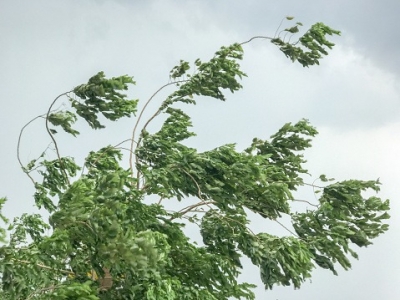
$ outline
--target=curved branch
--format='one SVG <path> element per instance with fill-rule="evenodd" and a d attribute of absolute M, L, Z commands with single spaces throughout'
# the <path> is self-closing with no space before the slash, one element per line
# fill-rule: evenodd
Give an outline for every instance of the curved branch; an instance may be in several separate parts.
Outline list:
<path fill-rule="evenodd" d="M 181 170 L 192 179 L 192 180 L 195 184 L 197 188 L 198 192 L 198 198 L 204 202 L 206 201 L 202 198 L 201 194 L 201 190 L 199 185 L 192 175 L 183 169 L 179 169 Z"/>
<path fill-rule="evenodd" d="M 282 18 L 282 19 L 277 29 L 276 30 L 275 35 L 274 33 L 274 38 L 276 38 L 276 36 L 282 24 L 285 19 L 286 18 Z M 278 36 L 279 38 L 279 35 Z"/>
<path fill-rule="evenodd" d="M 49 128 L 49 123 L 48 119 L 53 106 L 58 99 L 63 96 L 68 95 L 68 94 L 73 91 L 70 91 L 63 93 L 56 97 L 52 103 L 51 104 L 47 112 L 46 117 L 46 129 L 52 140 L 54 144 L 57 156 L 59 161 L 67 183 L 70 185 L 69 179 L 65 169 L 64 168 L 63 163 L 61 159 L 60 153 L 58 147 L 58 145 L 54 137 Z"/>
<path fill-rule="evenodd" d="M 20 155 L 20 148 L 21 140 L 23 132 L 27 126 L 28 126 L 37 119 L 39 118 L 43 118 L 45 117 L 45 113 L 34 118 L 24 125 L 20 131 L 17 144 L 17 159 L 21 167 L 24 171 L 25 174 L 29 177 L 33 184 L 35 184 L 35 182 L 33 178 L 29 175 L 29 173 L 24 170 L 24 166 L 21 160 Z"/>
<path fill-rule="evenodd" d="M 257 39 L 267 39 L 272 40 L 273 38 L 265 36 L 255 36 L 253 37 L 248 40 L 244 42 L 240 43 L 240 45 L 243 45 L 249 43 L 254 40 Z"/>
<path fill-rule="evenodd" d="M 158 89 L 147 101 L 143 107 L 136 122 L 132 133 L 131 144 L 131 151 L 129 159 L 130 167 L 133 176 L 134 169 L 133 168 L 133 158 L 135 138 L 137 128 L 140 121 L 142 117 L 144 112 L 148 105 L 157 94 L 162 90 L 167 87 L 171 85 L 188 81 L 189 80 L 178 80 L 180 81 L 170 82 L 166 84 L 165 84 Z M 154 118 L 161 112 L 160 107 L 153 116 L 146 122 L 141 131 L 143 132 L 143 131 Z M 140 145 L 141 139 L 140 137 L 139 139 L 136 146 L 137 147 Z M 139 179 L 138 181 L 138 190 L 139 188 Z M 139 174 L 137 174 L 137 177 L 139 177 Z M 136 161 L 137 163 L 137 158 Z"/>
<path fill-rule="evenodd" d="M 162 90 L 166 87 L 170 85 L 175 84 L 174 82 L 170 82 L 160 87 L 147 101 L 143 107 L 138 117 L 136 122 L 132 133 L 131 144 L 131 152 L 129 161 L 130 163 L 130 167 L 133 174 L 133 152 L 135 137 L 136 131 L 139 123 L 142 117 L 145 110 L 153 98 Z M 151 118 L 153 118 L 158 114 L 160 110 L 157 110 L 156 114 Z M 146 125 L 148 123 L 147 121 Z"/>
<path fill-rule="evenodd" d="M 33 184 L 35 184 L 35 182 L 33 178 L 29 175 L 29 172 L 27 172 L 24 170 L 24 166 L 21 160 L 20 153 L 21 142 L 23 133 L 26 128 L 33 122 L 37 119 L 40 118 L 42 118 L 47 119 L 45 118 L 49 115 L 49 111 L 45 114 L 44 114 L 37 116 L 24 125 L 21 129 L 19 135 L 17 145 L 17 159 L 21 167 L 24 171 L 25 174 L 29 177 Z M 49 147 L 49 146 L 43 151 L 46 152 Z M 59 109 L 58 107 L 57 109 L 51 110 L 54 111 L 55 111 Z M 61 95 L 58 97 L 57 97 L 58 99 Z M 53 101 L 53 103 L 52 106 L 54 103 Z"/>

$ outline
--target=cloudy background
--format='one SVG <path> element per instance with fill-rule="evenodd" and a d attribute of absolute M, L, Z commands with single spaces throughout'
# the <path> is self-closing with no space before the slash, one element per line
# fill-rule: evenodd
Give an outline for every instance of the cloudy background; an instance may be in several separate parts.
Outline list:
<path fill-rule="evenodd" d="M 208 59 L 222 45 L 244 41 L 255 35 L 273 35 L 284 16 L 293 15 L 307 27 L 320 21 L 342 31 L 342 36 L 333 38 L 337 45 L 319 67 L 304 68 L 287 60 L 277 48 L 265 41 L 257 40 L 245 46 L 245 58 L 241 66 L 249 77 L 243 81 L 244 89 L 223 103 L 210 99 L 202 99 L 197 106 L 188 108 L 193 117 L 194 129 L 199 135 L 189 142 L 203 151 L 225 143 L 237 142 L 239 149 L 243 148 L 255 137 L 266 138 L 288 121 L 294 122 L 307 117 L 320 132 L 306 155 L 312 181 L 322 173 L 340 180 L 350 178 L 379 180 L 383 183 L 380 197 L 391 199 L 392 208 L 389 232 L 375 241 L 374 245 L 359 251 L 360 261 L 354 261 L 352 270 L 346 272 L 339 268 L 339 277 L 324 270 L 316 270 L 311 282 L 305 283 L 300 290 L 278 287 L 271 291 L 264 291 L 257 270 L 248 265 L 242 279 L 259 284 L 256 290 L 257 299 L 386 299 L 398 299 L 400 292 L 400 207 L 399 202 L 400 158 L 400 68 L 398 20 L 400 1 L 254 1 L 174 1 L 170 0 L 148 1 L 61 1 L 39 0 L 34 1 L 0 0 L 0 91 L 1 149 L 0 196 L 8 196 L 6 214 L 11 218 L 25 212 L 34 212 L 31 182 L 20 170 L 16 157 L 16 144 L 21 127 L 32 118 L 45 112 L 53 99 L 59 94 L 87 81 L 89 77 L 102 70 L 109 76 L 128 74 L 134 76 L 137 84 L 129 94 L 144 101 L 159 87 L 168 81 L 168 71 L 182 59 L 192 61 L 197 58 Z M 78 139 L 63 137 L 60 141 L 62 155 L 72 155 L 81 160 L 90 149 L 97 149 L 106 144 L 114 144 L 129 137 L 134 120 L 124 120 L 101 132 L 92 133 L 84 129 Z M 41 120 L 26 130 L 22 140 L 21 157 L 25 163 L 35 158 L 50 144 Z M 279 231 L 274 224 L 256 222 L 254 230 Z M 149 109 L 149 113 L 155 110 L 162 97 L 158 97 Z M 311 191 L 300 191 L 300 197 L 313 197 Z"/>

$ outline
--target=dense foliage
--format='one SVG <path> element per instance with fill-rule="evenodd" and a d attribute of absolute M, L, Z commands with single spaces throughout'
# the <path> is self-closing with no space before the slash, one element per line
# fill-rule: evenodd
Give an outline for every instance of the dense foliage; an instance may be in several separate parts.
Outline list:
<path fill-rule="evenodd" d="M 60 129 L 74 136 L 80 135 L 74 124 L 79 117 L 94 129 L 103 129 L 105 119 L 115 121 L 123 117 L 135 117 L 139 101 L 128 99 L 124 92 L 134 82 L 131 76 L 122 76 L 109 79 L 101 72 L 90 78 L 88 82 L 56 97 L 45 116 L 46 128 L 55 148 L 56 158 L 47 161 L 45 153 L 22 168 L 37 189 L 33 197 L 37 207 L 44 209 L 51 215 L 47 223 L 39 214 L 25 214 L 11 222 L 2 216 L 9 227 L 0 231 L 2 245 L 0 249 L 1 299 L 222 299 L 235 298 L 254 299 L 252 284 L 238 282 L 243 256 L 249 257 L 253 264 L 259 267 L 262 281 L 268 290 L 278 284 L 299 287 L 316 266 L 329 269 L 336 275 L 335 264 L 350 268 L 349 256 L 358 257 L 351 245 L 366 246 L 388 228 L 382 221 L 388 218 L 389 203 L 377 197 L 363 198 L 363 192 L 368 189 L 379 191 L 379 182 L 354 180 L 331 182 L 321 175 L 323 186 L 313 186 L 320 194 L 318 203 L 303 212 L 291 212 L 295 189 L 305 185 L 302 174 L 306 174 L 302 151 L 309 147 L 311 139 L 318 133 L 305 119 L 295 124 L 287 123 L 268 140 L 255 138 L 248 148 L 239 152 L 232 143 L 202 153 L 182 142 L 196 134 L 190 131 L 191 119 L 176 103 L 195 104 L 196 96 L 206 96 L 225 101 L 225 89 L 233 93 L 241 89 L 240 79 L 245 75 L 239 65 L 245 44 L 256 38 L 268 39 L 292 60 L 307 66 L 316 64 L 334 44 L 326 40 L 326 36 L 340 33 L 318 22 L 295 43 L 290 43 L 280 35 L 273 38 L 255 37 L 246 42 L 223 47 L 207 62 L 195 60 L 195 72 L 189 75 L 190 63 L 183 61 L 170 72 L 171 81 L 163 87 L 175 84 L 176 88 L 161 104 L 155 114 L 139 127 L 145 109 L 154 96 L 147 101 L 136 118 L 129 151 L 121 145 L 107 146 L 88 154 L 82 166 L 77 165 L 73 158 L 61 156 L 56 139 Z M 276 236 L 266 232 L 254 234 L 250 227 L 249 214 L 256 214 L 266 219 L 277 221 L 284 215 L 291 216 L 292 227 L 287 236 Z M 202 246 L 192 242 L 183 230 L 188 221 L 197 224 L 203 239 Z M 168 211 L 163 204 L 172 198 L 183 203 L 194 199 L 198 201 L 178 211 Z M 161 114 L 167 117 L 157 132 L 148 132 L 148 123 Z M 54 110 L 54 103 L 65 96 L 71 104 L 68 110 Z M 297 32 L 300 22 L 282 32 L 290 35 Z M 158 202 L 148 200 L 155 195 L 159 198 Z"/>

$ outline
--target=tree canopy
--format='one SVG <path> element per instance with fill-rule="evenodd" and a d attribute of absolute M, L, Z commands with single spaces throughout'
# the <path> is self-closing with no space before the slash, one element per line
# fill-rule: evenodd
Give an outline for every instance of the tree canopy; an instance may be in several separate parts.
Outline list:
<path fill-rule="evenodd" d="M 156 91 L 141 107 L 138 100 L 128 98 L 124 93 L 135 82 L 130 75 L 108 78 L 101 71 L 86 82 L 60 95 L 51 103 L 47 113 L 31 120 L 44 119 L 46 129 L 54 147 L 55 157 L 45 151 L 37 158 L 26 164 L 19 159 L 22 168 L 35 187 L 33 198 L 37 207 L 50 213 L 48 221 L 39 214 L 26 213 L 12 221 L 1 215 L 6 226 L 0 230 L 0 246 L 1 299 L 254 299 L 253 284 L 237 281 L 242 267 L 242 257 L 247 257 L 257 266 L 266 289 L 279 285 L 299 287 L 317 266 L 336 273 L 337 264 L 347 270 L 351 267 L 349 257 L 358 258 L 353 246 L 364 247 L 370 245 L 372 240 L 387 230 L 389 203 L 375 196 L 365 197 L 365 190 L 379 191 L 379 182 L 356 180 L 336 181 L 321 174 L 320 185 L 304 182 L 305 169 L 303 151 L 310 147 L 317 130 L 306 120 L 286 124 L 268 139 L 255 138 L 245 150 L 239 152 L 232 143 L 203 152 L 185 145 L 184 141 L 193 136 L 191 119 L 184 111 L 181 104 L 194 105 L 198 97 L 204 96 L 226 101 L 226 91 L 233 93 L 243 88 L 240 81 L 246 74 L 239 68 L 246 44 L 255 39 L 268 40 L 275 45 L 290 59 L 306 67 L 317 64 L 334 44 L 325 38 L 340 33 L 321 23 L 315 24 L 295 42 L 290 42 L 290 37 L 298 32 L 302 24 L 298 22 L 273 37 L 256 36 L 244 42 L 220 48 L 209 61 L 195 60 L 192 72 L 190 62 L 182 61 L 170 71 L 170 81 Z M 75 121 L 82 119 L 93 129 L 103 129 L 106 121 L 116 121 L 124 117 L 135 118 L 132 136 L 117 145 L 105 145 L 102 149 L 90 151 L 80 166 L 73 157 L 61 156 L 57 140 L 62 135 L 59 131 L 78 137 Z M 277 236 L 267 232 L 255 233 L 251 230 L 250 217 L 251 213 L 276 222 L 284 215 L 291 218 L 291 228 L 286 236 Z M 291 208 L 296 199 L 294 193 L 303 185 L 309 185 L 319 198 L 316 204 L 311 203 L 305 212 L 294 212 Z M 158 109 L 149 119 L 143 120 L 146 107 L 166 86 L 175 86 L 175 90 L 163 100 Z M 188 221 L 198 226 L 203 243 L 195 243 L 183 232 Z M 173 200 L 188 204 L 182 210 L 168 211 L 164 204 Z M 153 133 L 147 125 L 160 115 L 166 116 L 162 126 Z M 55 109 L 55 102 L 65 98 L 70 104 L 69 109 Z M 0 206 L 4 205 L 6 198 L 0 198 Z M 190 205 L 188 199 L 197 201 Z"/>

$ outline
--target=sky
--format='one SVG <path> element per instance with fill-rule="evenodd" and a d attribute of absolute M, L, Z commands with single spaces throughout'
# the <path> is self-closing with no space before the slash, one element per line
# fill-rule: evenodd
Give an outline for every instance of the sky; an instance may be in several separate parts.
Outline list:
<path fill-rule="evenodd" d="M 399 202 L 400 158 L 400 68 L 398 18 L 400 2 L 396 0 L 376 1 L 368 0 L 338 1 L 198 1 L 160 0 L 140 1 L 114 0 L 60 1 L 40 0 L 34 1 L 0 0 L 0 92 L 1 149 L 0 196 L 8 196 L 5 212 L 10 219 L 25 212 L 33 212 L 33 187 L 18 165 L 16 147 L 21 128 L 32 118 L 44 113 L 56 96 L 86 81 L 100 70 L 108 76 L 132 75 L 137 83 L 128 94 L 144 102 L 162 85 L 168 82 L 169 71 L 182 59 L 192 62 L 197 58 L 209 59 L 220 46 L 245 41 L 256 35 L 273 36 L 284 16 L 293 16 L 304 25 L 304 31 L 315 22 L 322 22 L 342 32 L 341 37 L 334 37 L 335 47 L 319 66 L 306 68 L 291 62 L 273 45 L 266 41 L 258 40 L 244 46 L 245 53 L 242 68 L 248 76 L 243 82 L 244 89 L 221 103 L 213 99 L 200 99 L 197 106 L 186 108 L 193 118 L 194 130 L 198 135 L 189 142 L 203 151 L 228 143 L 237 143 L 238 149 L 243 149 L 254 137 L 267 138 L 285 123 L 307 118 L 320 131 L 311 148 L 305 154 L 311 182 L 322 173 L 340 180 L 348 179 L 379 180 L 382 184 L 379 197 L 391 200 L 390 230 L 374 241 L 372 246 L 358 251 L 360 257 L 349 271 L 339 269 L 339 277 L 324 270 L 314 270 L 312 279 L 296 291 L 291 287 L 278 287 L 266 292 L 259 279 L 258 271 L 247 263 L 241 279 L 257 284 L 256 299 L 366 299 L 398 299 L 400 280 L 400 206 Z M 59 141 L 62 155 L 71 155 L 82 161 L 88 151 L 119 142 L 130 136 L 134 120 L 123 120 L 101 132 L 94 132 L 84 129 L 78 139 L 63 136 Z M 21 159 L 26 163 L 38 156 L 50 143 L 42 121 L 37 121 L 25 130 L 21 142 Z M 266 224 L 254 217 L 253 222 L 256 231 L 281 231 L 274 224 Z M 151 103 L 148 114 L 154 111 L 168 90 Z M 299 196 L 314 197 L 310 191 L 303 190 Z M 285 21 L 281 28 L 292 25 Z"/>

